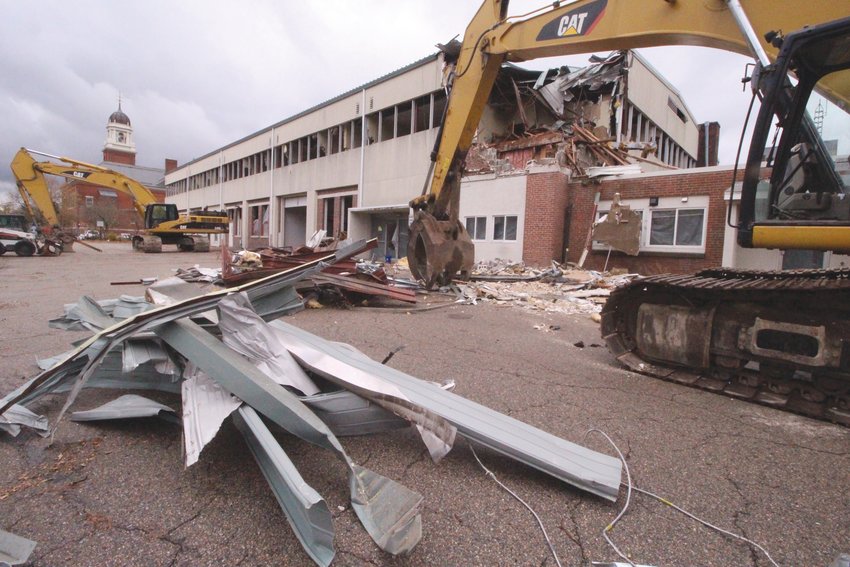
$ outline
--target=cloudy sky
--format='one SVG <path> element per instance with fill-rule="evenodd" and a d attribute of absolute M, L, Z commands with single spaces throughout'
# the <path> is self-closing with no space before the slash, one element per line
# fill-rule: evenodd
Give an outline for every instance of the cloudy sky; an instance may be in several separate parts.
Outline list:
<path fill-rule="evenodd" d="M 0 34 L 0 192 L 15 189 L 7 164 L 20 146 L 96 163 L 100 162 L 107 118 L 117 107 L 118 92 L 133 123 L 138 165 L 161 167 L 166 156 L 183 163 L 436 51 L 434 45 L 462 33 L 480 3 L 476 0 L 327 0 L 317 1 L 267 0 L 200 0 L 131 2 L 127 0 L 32 0 L 28 2 L 3 2 Z M 718 121 L 721 125 L 721 163 L 732 163 L 749 95 L 740 86 L 746 57 L 703 48 L 675 47 L 640 51 L 683 95 L 697 122 Z M 541 0 L 513 0 L 510 14 L 521 14 L 542 4 Z M 523 64 L 537 70 L 562 64 L 563 60 L 544 59 Z M 568 58 L 573 65 L 584 64 L 586 56 Z"/>

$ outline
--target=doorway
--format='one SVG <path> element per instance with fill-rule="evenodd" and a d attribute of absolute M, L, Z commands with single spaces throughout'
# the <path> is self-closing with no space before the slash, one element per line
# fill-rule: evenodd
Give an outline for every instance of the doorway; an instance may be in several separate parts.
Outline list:
<path fill-rule="evenodd" d="M 372 259 L 379 261 L 390 261 L 406 257 L 408 241 L 408 214 L 398 215 L 377 215 L 372 217 L 372 226 L 371 235 L 378 238 L 378 245 L 372 252 Z"/>

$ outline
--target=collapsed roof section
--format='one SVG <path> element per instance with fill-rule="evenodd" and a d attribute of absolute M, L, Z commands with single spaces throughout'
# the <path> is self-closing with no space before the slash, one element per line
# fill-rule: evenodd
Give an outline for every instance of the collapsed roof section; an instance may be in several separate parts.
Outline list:
<path fill-rule="evenodd" d="M 634 61 L 639 61 L 642 74 L 652 77 L 656 92 L 652 96 L 666 101 L 657 104 L 666 112 L 668 107 L 686 125 L 690 117 L 678 94 L 659 74 L 631 50 L 614 51 L 606 57 L 591 56 L 589 66 L 575 70 L 567 66 L 543 71 L 531 71 L 506 62 L 501 69 L 479 126 L 476 141 L 467 158 L 466 174 L 503 174 L 525 169 L 529 163 L 553 164 L 570 169 L 572 176 L 581 177 L 588 174 L 587 168 L 640 164 L 640 170 L 674 169 L 694 165 L 690 156 L 669 145 L 679 145 L 628 99 L 629 77 Z"/>

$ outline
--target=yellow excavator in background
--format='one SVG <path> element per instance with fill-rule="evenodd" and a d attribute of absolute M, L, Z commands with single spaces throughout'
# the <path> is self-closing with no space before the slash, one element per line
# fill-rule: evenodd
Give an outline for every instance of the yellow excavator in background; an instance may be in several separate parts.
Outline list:
<path fill-rule="evenodd" d="M 58 226 L 59 219 L 49 191 L 45 175 L 52 175 L 87 183 L 129 195 L 138 214 L 143 222 L 144 230 L 132 236 L 133 249 L 147 252 L 161 252 L 163 244 L 174 244 L 182 251 L 209 251 L 209 234 L 223 234 L 228 232 L 229 223 L 226 212 L 206 211 L 181 215 L 174 204 L 160 203 L 152 192 L 139 182 L 121 173 L 104 167 L 21 147 L 14 157 L 11 166 L 21 196 L 28 213 L 34 221 L 40 215 L 49 226 Z M 37 161 L 32 155 L 38 155 L 63 162 Z"/>
<path fill-rule="evenodd" d="M 742 247 L 819 250 L 850 254 L 850 196 L 805 108 L 811 94 L 816 91 L 846 113 L 850 106 L 850 3 L 827 0 L 792 1 L 764 0 L 584 0 L 550 4 L 517 20 L 507 17 L 508 0 L 485 0 L 469 25 L 449 80 L 450 94 L 423 194 L 409 202 L 415 216 L 410 228 L 408 259 L 412 274 L 431 288 L 472 269 L 474 246 L 458 216 L 462 167 L 502 63 L 559 55 L 668 45 L 694 45 L 712 47 L 755 56 L 756 66 L 750 82 L 761 103 L 744 172 L 736 230 Z M 602 314 L 602 333 L 617 360 L 635 371 L 850 425 L 850 270 L 775 272 L 738 271 L 718 268 L 687 276 L 667 275 L 644 278 L 613 292 Z M 764 152 L 774 131 L 770 179 L 762 179 Z"/>

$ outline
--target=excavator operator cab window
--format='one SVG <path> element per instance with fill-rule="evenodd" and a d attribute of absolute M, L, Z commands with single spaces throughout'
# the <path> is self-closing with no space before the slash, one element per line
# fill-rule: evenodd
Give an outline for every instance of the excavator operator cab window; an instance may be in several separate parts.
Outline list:
<path fill-rule="evenodd" d="M 846 85 L 850 79 L 850 18 L 832 23 L 820 30 L 804 30 L 785 37 L 779 58 L 762 87 L 763 101 L 756 130 L 761 132 L 761 142 L 754 133 L 747 174 L 751 183 L 759 170 L 758 149 L 767 147 L 762 155 L 767 157 L 767 165 L 773 167 L 770 182 L 767 217 L 780 220 L 830 219 L 850 221 L 850 197 L 847 186 L 850 180 L 844 159 L 837 168 L 834 157 L 850 155 L 850 102 L 837 95 L 830 85 Z M 772 148 L 767 138 L 773 124 L 777 130 L 769 134 L 776 146 Z"/>
<path fill-rule="evenodd" d="M 177 220 L 179 214 L 176 205 L 172 204 L 152 204 L 147 207 L 145 217 L 145 228 L 155 228 L 164 222 Z"/>

